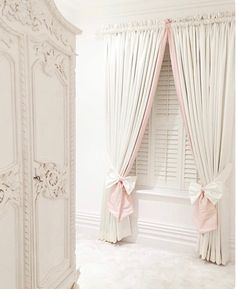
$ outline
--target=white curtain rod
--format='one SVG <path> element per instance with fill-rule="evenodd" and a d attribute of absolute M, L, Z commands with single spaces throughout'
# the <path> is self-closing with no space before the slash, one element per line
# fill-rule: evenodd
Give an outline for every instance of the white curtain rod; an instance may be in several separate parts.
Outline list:
<path fill-rule="evenodd" d="M 133 31 L 152 30 L 156 30 L 164 27 L 166 19 L 159 20 L 161 19 L 148 19 L 150 20 L 145 20 L 129 22 L 125 23 L 109 24 L 103 27 L 98 34 L 101 35 L 121 33 L 127 31 Z M 174 25 L 180 26 L 191 25 L 195 25 L 215 23 L 226 22 L 231 22 L 235 21 L 235 12 L 219 12 L 219 13 L 199 15 L 188 17 L 182 17 L 174 19 L 167 19 Z"/>

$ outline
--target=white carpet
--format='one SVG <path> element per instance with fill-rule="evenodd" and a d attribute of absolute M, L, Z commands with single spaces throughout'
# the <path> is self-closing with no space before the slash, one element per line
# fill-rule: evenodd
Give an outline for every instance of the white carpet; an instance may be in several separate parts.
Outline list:
<path fill-rule="evenodd" d="M 110 245 L 112 244 L 91 240 L 80 240 L 77 245 L 77 263 L 81 273 L 79 280 L 80 289 L 234 289 L 234 266 L 229 264 L 228 266 L 219 266 L 207 263 L 193 256 L 179 254 L 160 250 L 156 250 L 152 248 L 135 244 L 130 244 Z"/>

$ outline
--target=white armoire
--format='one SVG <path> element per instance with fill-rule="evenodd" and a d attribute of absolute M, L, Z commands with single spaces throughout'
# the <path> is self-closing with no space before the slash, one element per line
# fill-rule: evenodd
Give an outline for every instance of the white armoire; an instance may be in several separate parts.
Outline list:
<path fill-rule="evenodd" d="M 70 24 L 61 16 L 52 0 L 0 0 L 0 156 L 0 289 L 67 289 L 76 288 L 77 276 L 75 254 L 75 53 L 76 35 L 80 31 Z"/>

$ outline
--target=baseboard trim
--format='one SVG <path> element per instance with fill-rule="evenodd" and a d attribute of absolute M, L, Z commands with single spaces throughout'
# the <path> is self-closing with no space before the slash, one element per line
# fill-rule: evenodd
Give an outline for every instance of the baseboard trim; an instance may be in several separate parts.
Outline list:
<path fill-rule="evenodd" d="M 195 229 L 160 223 L 154 223 L 147 220 L 139 220 L 137 229 L 136 236 L 125 239 L 129 242 L 135 242 L 173 251 L 180 251 L 185 252 L 192 253 L 196 251 L 197 243 L 197 233 Z M 97 214 L 93 214 L 85 212 L 78 212 L 76 218 L 77 234 L 77 238 L 83 236 L 95 238 L 98 238 L 99 232 L 100 216 Z M 234 261 L 235 242 L 235 238 L 230 238 L 230 252 L 231 260 Z"/>
<path fill-rule="evenodd" d="M 139 220 L 137 230 L 136 237 L 128 238 L 127 237 L 127 241 L 133 242 L 134 240 L 140 243 L 144 243 L 148 244 L 148 242 L 153 243 L 153 241 L 160 245 L 160 243 L 166 244 L 167 249 L 172 243 L 176 247 L 178 244 L 185 247 L 188 246 L 192 248 L 196 245 L 197 236 L 196 232 L 192 229 L 187 228 L 183 228 L 172 225 L 156 223 L 153 223 L 146 220 Z M 94 214 L 83 212 L 79 212 L 77 215 L 77 220 L 76 220 L 78 236 L 87 234 L 90 236 L 98 236 L 99 229 L 100 217 L 98 214 Z"/>
<path fill-rule="evenodd" d="M 76 238 L 78 239 L 83 237 L 90 238 L 98 238 L 99 232 L 100 217 L 98 214 L 94 214 L 82 212 L 78 212 L 76 216 Z"/>
<path fill-rule="evenodd" d="M 161 241 L 163 240 L 165 242 L 179 244 L 183 245 L 187 245 L 191 247 L 195 247 L 196 246 L 197 238 L 197 234 L 195 230 L 189 228 L 185 228 L 167 224 L 155 223 L 154 223 L 147 221 L 141 221 L 141 219 L 138 223 L 138 238 L 155 239 Z"/>
<path fill-rule="evenodd" d="M 78 212 L 76 216 L 76 224 L 79 224 L 80 222 L 80 225 L 92 227 L 95 229 L 97 229 L 99 226 L 100 220 L 100 216 L 98 214 L 94 214 L 82 212 Z"/>

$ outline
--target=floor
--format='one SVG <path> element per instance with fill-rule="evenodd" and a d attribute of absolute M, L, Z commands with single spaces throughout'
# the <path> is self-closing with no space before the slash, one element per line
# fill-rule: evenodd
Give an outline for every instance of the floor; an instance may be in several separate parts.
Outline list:
<path fill-rule="evenodd" d="M 80 289 L 234 289 L 234 266 L 229 264 L 228 266 L 219 266 L 207 263 L 193 256 L 186 255 L 159 250 L 136 244 L 125 244 L 113 245 L 99 241 L 91 240 L 80 240 L 77 245 L 77 250 L 78 266 L 80 270 L 80 276 L 79 281 Z"/>

